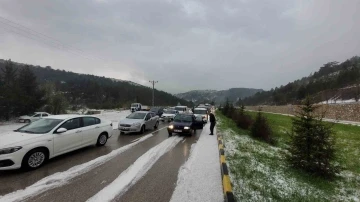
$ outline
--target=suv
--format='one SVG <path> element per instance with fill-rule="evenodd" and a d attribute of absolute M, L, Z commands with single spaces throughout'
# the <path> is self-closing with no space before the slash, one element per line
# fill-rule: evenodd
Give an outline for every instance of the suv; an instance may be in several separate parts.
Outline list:
<path fill-rule="evenodd" d="M 149 110 L 154 113 L 160 117 L 161 117 L 164 112 L 164 109 L 160 107 L 154 107 Z"/>

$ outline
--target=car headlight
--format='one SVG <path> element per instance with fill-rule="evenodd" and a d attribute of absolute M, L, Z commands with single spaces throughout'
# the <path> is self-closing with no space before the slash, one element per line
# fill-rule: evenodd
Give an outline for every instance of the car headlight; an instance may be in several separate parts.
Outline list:
<path fill-rule="evenodd" d="M 0 149 L 0 155 L 13 153 L 23 148 L 19 146 L 20 147 L 14 147 L 2 149 Z"/>
<path fill-rule="evenodd" d="M 190 129 L 190 127 L 185 126 L 184 129 L 186 130 Z"/>
<path fill-rule="evenodd" d="M 172 125 L 171 125 L 167 128 L 172 129 L 175 127 Z"/>
<path fill-rule="evenodd" d="M 137 127 L 141 125 L 141 123 L 136 123 L 132 124 L 133 127 Z"/>

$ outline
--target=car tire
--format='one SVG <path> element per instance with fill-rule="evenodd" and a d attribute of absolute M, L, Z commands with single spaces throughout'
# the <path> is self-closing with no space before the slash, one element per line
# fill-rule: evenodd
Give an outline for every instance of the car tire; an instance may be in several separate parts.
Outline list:
<path fill-rule="evenodd" d="M 154 127 L 154 129 L 157 129 L 159 125 L 159 122 L 157 121 Z"/>
<path fill-rule="evenodd" d="M 30 151 L 25 155 L 22 161 L 22 168 L 26 170 L 34 170 L 40 167 L 47 161 L 48 157 L 48 151 L 45 149 L 41 148 L 37 148 Z"/>
<path fill-rule="evenodd" d="M 140 133 L 143 134 L 145 133 L 145 128 L 144 124 L 141 128 Z"/>
<path fill-rule="evenodd" d="M 172 133 L 170 132 L 168 132 L 168 137 L 171 137 L 172 135 Z"/>
<path fill-rule="evenodd" d="M 107 133 L 101 133 L 98 138 L 97 141 L 96 145 L 99 146 L 103 146 L 107 143 L 107 139 L 108 139 Z"/>

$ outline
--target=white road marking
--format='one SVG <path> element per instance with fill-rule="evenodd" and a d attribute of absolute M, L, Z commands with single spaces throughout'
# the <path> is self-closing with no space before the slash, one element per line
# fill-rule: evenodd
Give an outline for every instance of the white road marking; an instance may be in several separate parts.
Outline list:
<path fill-rule="evenodd" d="M 56 173 L 44 178 L 32 185 L 22 190 L 18 190 L 0 197 L 0 201 L 12 202 L 13 201 L 22 201 L 31 197 L 36 196 L 49 190 L 58 187 L 62 186 L 68 183 L 72 179 L 91 170 L 92 169 L 101 165 L 112 159 L 122 153 L 128 150 L 134 146 L 140 143 L 153 136 L 152 134 L 147 134 L 149 135 L 144 136 L 138 141 L 119 148 L 103 156 L 101 156 L 88 162 L 75 166 L 71 168 L 66 171 Z"/>
<path fill-rule="evenodd" d="M 181 142 L 183 143 L 187 140 L 185 139 Z"/>
<path fill-rule="evenodd" d="M 176 146 L 183 138 L 177 137 L 172 137 L 165 140 L 156 146 L 152 148 L 140 157 L 129 167 L 118 176 L 114 181 L 88 200 L 88 202 L 107 201 L 111 201 L 116 197 L 120 196 L 124 193 L 139 180 L 145 175 L 156 162 L 159 158 Z"/>

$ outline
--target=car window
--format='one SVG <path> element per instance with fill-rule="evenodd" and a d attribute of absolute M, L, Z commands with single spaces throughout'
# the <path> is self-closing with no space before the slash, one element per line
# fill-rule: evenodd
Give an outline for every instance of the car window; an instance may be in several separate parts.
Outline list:
<path fill-rule="evenodd" d="M 146 115 L 146 119 L 150 119 L 151 117 L 150 113 Z"/>
<path fill-rule="evenodd" d="M 97 118 L 95 118 L 95 124 L 100 124 L 101 122 L 101 120 Z"/>
<path fill-rule="evenodd" d="M 74 118 L 76 119 L 72 119 L 67 121 L 59 127 L 62 128 L 67 128 L 65 129 L 70 130 L 75 129 L 80 127 L 80 122 L 79 118 Z"/>
<path fill-rule="evenodd" d="M 49 115 L 47 114 L 42 114 L 42 117 L 47 117 Z"/>
<path fill-rule="evenodd" d="M 40 117 L 41 115 L 42 114 L 37 114 L 33 117 Z"/>
<path fill-rule="evenodd" d="M 83 125 L 84 127 L 94 125 L 96 124 L 96 118 L 90 117 L 85 117 L 81 118 L 83 119 Z"/>

